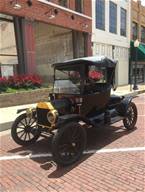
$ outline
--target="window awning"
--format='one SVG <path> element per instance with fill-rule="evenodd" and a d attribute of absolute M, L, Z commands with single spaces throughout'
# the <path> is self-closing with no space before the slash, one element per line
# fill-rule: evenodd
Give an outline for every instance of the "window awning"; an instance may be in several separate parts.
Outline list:
<path fill-rule="evenodd" d="M 136 60 L 143 62 L 145 62 L 145 44 L 141 43 L 140 44 L 138 48 L 137 47 L 138 51 L 137 49 L 138 53 L 137 51 L 138 56 L 137 57 L 138 59 Z M 135 61 L 136 53 L 136 49 L 135 51 L 136 48 L 134 46 L 134 41 L 131 41 L 130 48 L 130 59 L 131 61 Z"/>

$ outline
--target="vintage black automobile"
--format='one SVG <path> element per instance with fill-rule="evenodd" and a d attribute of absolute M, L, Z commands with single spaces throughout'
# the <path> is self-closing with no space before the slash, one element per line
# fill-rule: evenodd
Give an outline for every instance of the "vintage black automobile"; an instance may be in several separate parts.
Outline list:
<path fill-rule="evenodd" d="M 23 112 L 15 121 L 12 126 L 11 135 L 15 142 L 21 145 L 28 145 L 34 143 L 43 133 L 52 134 L 52 148 L 51 148 L 53 159 L 56 163 L 62 165 L 62 166 L 69 165 L 77 161 L 81 156 L 85 148 L 87 140 L 86 129 L 89 128 L 100 128 L 114 123 L 118 121 L 123 120 L 124 127 L 128 130 L 134 129 L 137 119 L 137 110 L 136 106 L 132 101 L 132 97 L 128 97 L 111 95 L 111 89 L 114 88 L 115 82 L 115 70 L 116 62 L 106 57 L 101 56 L 99 57 L 89 57 L 81 58 L 59 63 L 53 64 L 54 72 L 54 83 L 53 92 L 49 96 L 48 102 L 39 102 L 34 109 L 22 109 L 17 112 Z"/>

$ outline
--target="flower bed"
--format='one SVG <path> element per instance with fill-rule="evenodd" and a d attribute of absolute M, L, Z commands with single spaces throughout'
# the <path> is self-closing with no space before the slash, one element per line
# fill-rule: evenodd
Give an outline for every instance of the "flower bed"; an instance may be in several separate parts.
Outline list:
<path fill-rule="evenodd" d="M 42 79 L 37 75 L 15 75 L 17 76 L 12 76 L 5 78 L 7 77 L 0 77 L 0 93 L 11 92 L 15 92 L 16 89 L 16 91 L 23 90 L 39 88 L 42 86 Z"/>
<path fill-rule="evenodd" d="M 11 76 L 7 78 L 5 77 L 0 77 L 0 108 L 26 104 L 36 103 L 42 101 L 48 101 L 48 97 L 50 90 L 49 88 L 42 88 L 42 79 L 37 75 L 19 75 L 15 76 Z"/>

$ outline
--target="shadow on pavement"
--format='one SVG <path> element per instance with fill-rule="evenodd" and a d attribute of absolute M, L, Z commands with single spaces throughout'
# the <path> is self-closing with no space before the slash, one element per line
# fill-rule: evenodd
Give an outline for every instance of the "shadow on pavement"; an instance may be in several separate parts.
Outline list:
<path fill-rule="evenodd" d="M 117 127 L 115 126 L 109 126 L 107 127 L 102 127 L 101 129 L 97 129 L 91 128 L 87 130 L 87 145 L 86 150 L 99 150 L 110 144 L 116 140 L 122 137 L 131 133 L 137 129 L 131 130 L 133 131 L 128 131 L 122 126 Z M 45 170 L 49 170 L 53 167 L 55 167 L 55 170 L 48 175 L 49 178 L 58 178 L 64 175 L 68 172 L 72 170 L 73 168 L 77 166 L 90 157 L 93 153 L 89 154 L 86 154 L 76 163 L 70 166 L 64 167 L 60 167 L 55 164 L 52 159 L 52 157 L 46 157 L 36 158 L 32 158 L 32 160 L 40 164 L 40 167 Z M 43 154 L 50 153 L 51 155 L 51 143 L 52 137 L 50 136 L 46 139 L 42 138 L 32 145 L 27 147 L 19 147 L 12 150 L 8 151 L 9 153 L 13 153 L 21 155 L 26 155 L 30 154 L 30 153 L 34 155 L 39 153 Z"/>

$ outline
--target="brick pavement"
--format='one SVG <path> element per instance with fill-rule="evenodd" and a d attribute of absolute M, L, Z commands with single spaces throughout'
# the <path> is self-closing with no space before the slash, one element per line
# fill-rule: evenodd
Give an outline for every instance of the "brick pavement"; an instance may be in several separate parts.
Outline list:
<path fill-rule="evenodd" d="M 80 161 L 74 165 L 64 168 L 57 167 L 52 161 L 51 157 L 36 158 L 34 159 L 8 160 L 0 161 L 0 191 L 5 192 L 43 192 L 47 191 L 56 192 L 69 192 L 73 191 L 78 192 L 87 192 L 91 191 L 104 192 L 145 192 L 145 151 L 129 151 L 127 152 L 104 153 L 94 154 L 90 154 L 84 155 Z M 106 129 L 98 130 L 97 131 L 93 130 L 88 132 L 88 142 L 87 149 L 107 149 L 135 147 L 145 147 L 145 94 L 144 94 L 134 100 L 137 104 L 139 115 L 136 129 L 134 131 L 128 132 L 122 127 L 122 123 L 120 122 Z M 31 152 L 34 154 L 43 153 L 50 151 L 51 138 L 47 139 L 40 139 L 36 144 L 26 148 L 19 146 L 13 142 L 9 135 L 3 135 L 1 138 L 1 156 L 18 154 L 22 155 L 26 155 Z"/>

